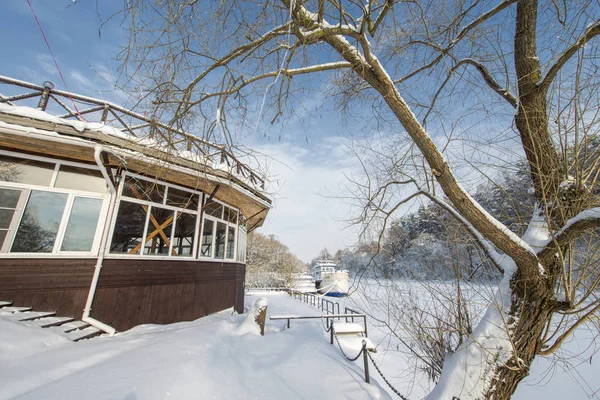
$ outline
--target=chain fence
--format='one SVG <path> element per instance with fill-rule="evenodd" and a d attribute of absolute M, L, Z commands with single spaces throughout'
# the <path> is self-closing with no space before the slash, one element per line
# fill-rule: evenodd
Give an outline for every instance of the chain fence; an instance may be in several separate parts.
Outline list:
<path fill-rule="evenodd" d="M 331 333 L 331 344 L 333 344 L 333 338 L 335 338 L 339 349 L 342 354 L 348 361 L 353 362 L 357 360 L 362 354 L 364 358 L 365 380 L 368 384 L 370 382 L 368 363 L 369 359 L 373 365 L 378 373 L 390 389 L 403 400 L 408 400 L 408 398 L 403 395 L 394 387 L 392 385 L 382 372 L 370 353 L 366 346 L 366 342 L 364 339 L 362 342 L 362 347 L 359 353 L 354 357 L 349 357 L 344 350 L 341 345 L 333 325 L 333 321 L 332 320 L 328 329 L 323 325 L 325 331 Z"/>

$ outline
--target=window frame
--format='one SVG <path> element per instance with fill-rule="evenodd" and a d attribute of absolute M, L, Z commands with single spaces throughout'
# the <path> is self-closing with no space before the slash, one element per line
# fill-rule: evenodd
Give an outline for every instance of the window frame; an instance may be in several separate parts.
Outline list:
<path fill-rule="evenodd" d="M 202 256 L 199 252 L 197 259 L 201 260 L 221 262 L 226 262 L 241 263 L 237 259 L 237 253 L 238 231 L 239 229 L 238 224 L 240 220 L 240 210 L 214 198 L 209 200 L 219 204 L 223 207 L 222 218 L 219 218 L 202 212 L 202 222 L 201 226 L 202 230 L 200 237 L 201 239 L 203 236 L 204 225 L 203 221 L 206 219 L 213 221 L 213 227 L 212 250 L 213 255 L 210 257 Z M 216 245 L 216 230 L 217 222 L 225 224 L 226 228 L 224 258 L 215 258 L 216 252 L 215 243 Z M 227 252 L 229 232 L 229 227 L 234 227 L 234 242 L 233 247 L 234 249 L 233 258 L 227 258 Z M 229 220 L 225 218 L 225 209 L 228 208 L 232 209 L 237 212 L 236 223 L 229 222 Z M 203 205 L 207 204 L 209 199 L 206 195 L 202 203 Z"/>
<path fill-rule="evenodd" d="M 110 223 L 109 236 L 109 244 L 106 248 L 105 253 L 105 257 L 113 259 L 131 259 L 174 260 L 197 260 L 196 255 L 198 251 L 201 226 L 199 226 L 200 217 L 200 208 L 204 200 L 204 193 L 200 191 L 190 189 L 185 187 L 127 171 L 122 171 L 121 175 L 115 203 L 115 210 L 118 210 L 121 201 L 125 201 L 143 206 L 147 206 L 145 223 L 143 232 L 142 245 L 136 254 L 111 253 L 110 248 L 118 216 L 118 212 L 114 212 Z M 144 254 L 144 250 L 146 246 L 146 238 L 148 234 L 148 228 L 150 224 L 150 214 L 153 206 L 163 208 L 172 211 L 174 220 L 171 226 L 171 231 L 168 256 Z M 193 245 L 192 252 L 190 256 L 172 255 L 173 245 L 173 240 L 177 223 L 176 212 L 181 212 L 196 215 L 195 230 L 195 239 Z M 142 180 L 156 184 L 163 185 L 165 189 L 161 203 L 153 202 L 123 195 L 126 178 L 128 176 L 138 180 Z M 199 196 L 198 209 L 177 207 L 166 204 L 168 193 L 170 187 Z"/>
<path fill-rule="evenodd" d="M 108 189 L 105 193 L 91 192 L 73 189 L 54 188 L 61 165 L 99 171 L 97 166 L 57 159 L 4 150 L 0 150 L 1 155 L 27 160 L 31 160 L 54 164 L 53 174 L 48 186 L 10 182 L 0 180 L 0 188 L 15 189 L 22 191 L 16 209 L 20 213 L 18 218 L 13 218 L 8 230 L 10 233 L 0 249 L 0 256 L 8 258 L 21 258 L 66 257 L 71 258 L 97 256 L 99 252 L 99 248 L 102 232 L 104 228 L 111 195 Z M 10 252 L 23 216 L 31 195 L 32 191 L 41 191 L 53 193 L 67 194 L 67 198 L 53 246 L 52 251 L 47 253 L 23 252 Z M 76 197 L 98 199 L 102 202 L 91 250 L 87 251 L 60 251 L 74 202 Z"/>

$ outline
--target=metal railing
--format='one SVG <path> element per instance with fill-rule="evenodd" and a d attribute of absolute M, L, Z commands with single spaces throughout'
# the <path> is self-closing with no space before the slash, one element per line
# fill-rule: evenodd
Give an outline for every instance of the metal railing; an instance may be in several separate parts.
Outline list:
<path fill-rule="evenodd" d="M 136 137 L 160 138 L 162 144 L 176 151 L 188 150 L 202 156 L 218 164 L 223 164 L 261 189 L 265 189 L 265 180 L 256 173 L 248 166 L 237 159 L 235 155 L 223 146 L 212 143 L 179 129 L 142 114 L 134 112 L 111 102 L 56 89 L 52 83 L 46 81 L 42 86 L 0 75 L 0 104 L 17 105 L 26 105 L 23 101 L 39 98 L 36 109 L 47 112 L 50 103 L 56 104 L 63 113 L 58 113 L 54 116 L 67 120 L 75 120 L 83 122 L 98 122 L 112 127 L 125 134 Z M 23 93 L 12 95 L 3 95 L 4 89 L 15 88 L 23 89 Z M 88 121 L 85 117 L 95 119 L 95 121 Z"/>

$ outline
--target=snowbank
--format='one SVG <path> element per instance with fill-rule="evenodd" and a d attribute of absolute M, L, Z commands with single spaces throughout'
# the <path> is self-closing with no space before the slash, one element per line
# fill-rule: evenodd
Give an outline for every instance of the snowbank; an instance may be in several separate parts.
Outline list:
<path fill-rule="evenodd" d="M 272 323 L 268 321 L 265 336 L 251 334 L 239 335 L 238 329 L 245 319 L 245 315 L 231 315 L 231 309 L 195 321 L 166 325 L 144 325 L 111 337 L 101 337 L 77 343 L 54 343 L 43 346 L 44 350 L 25 357 L 0 362 L 0 399 L 55 399 L 118 400 L 209 399 L 308 399 L 314 398 L 346 399 L 389 399 L 388 395 L 377 383 L 365 384 L 359 363 L 350 363 L 344 360 L 336 347 L 331 345 L 318 320 L 299 322 L 290 329 L 282 329 L 285 322 Z M 260 297 L 268 298 L 270 314 L 302 314 L 315 313 L 312 309 L 284 294 L 261 294 L 247 297 L 248 304 Z M 39 338 L 35 332 L 46 330 L 24 326 L 16 335 L 8 334 L 8 340 L 24 343 L 33 343 Z"/>

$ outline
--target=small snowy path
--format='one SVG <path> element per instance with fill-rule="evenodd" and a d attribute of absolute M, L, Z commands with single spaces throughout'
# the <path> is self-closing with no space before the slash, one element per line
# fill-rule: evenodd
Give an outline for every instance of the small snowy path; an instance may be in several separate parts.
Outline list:
<path fill-rule="evenodd" d="M 337 399 L 389 399 L 389 395 L 375 382 L 376 377 L 372 375 L 372 385 L 366 384 L 360 362 L 352 363 L 345 361 L 336 346 L 331 346 L 319 320 L 294 322 L 290 330 L 284 330 L 285 321 L 268 321 L 265 336 L 261 337 L 243 325 L 244 316 L 233 315 L 228 310 L 195 321 L 166 325 L 144 325 L 111 337 L 102 337 L 78 343 L 71 342 L 50 330 L 30 326 L 0 317 L 0 399 L 77 399 L 96 400 L 229 399 L 302 399 L 320 398 Z M 283 314 L 314 315 L 316 310 L 284 294 L 274 293 L 252 293 L 245 298 L 248 305 L 261 296 L 268 299 L 268 315 Z"/>

